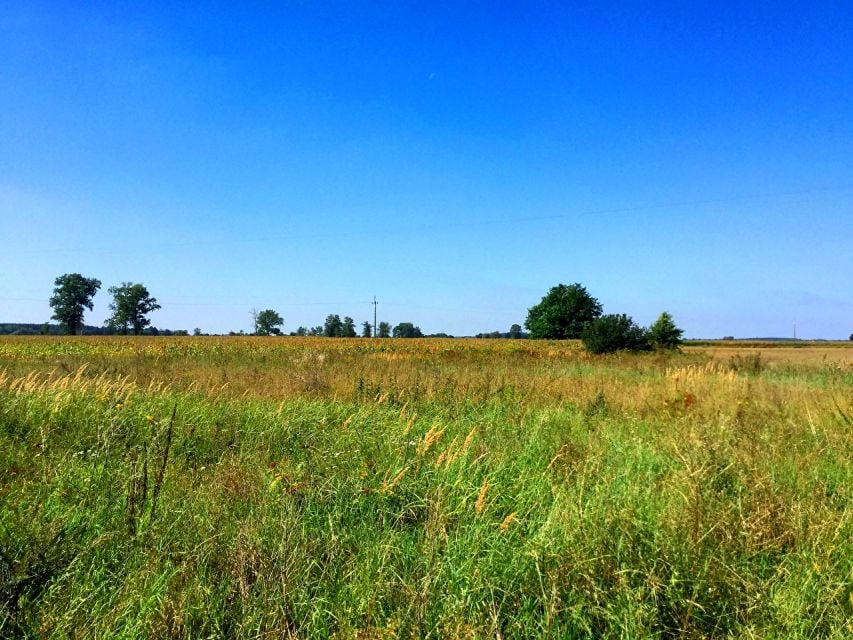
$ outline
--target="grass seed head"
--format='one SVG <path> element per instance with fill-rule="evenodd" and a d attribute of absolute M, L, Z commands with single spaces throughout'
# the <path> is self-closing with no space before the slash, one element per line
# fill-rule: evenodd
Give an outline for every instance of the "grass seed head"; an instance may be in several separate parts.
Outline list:
<path fill-rule="evenodd" d="M 478 516 L 483 512 L 485 505 L 487 492 L 489 487 L 488 478 L 485 478 L 480 488 L 477 500 L 475 504 L 475 511 Z"/>
<path fill-rule="evenodd" d="M 505 532 L 510 525 L 516 520 L 516 512 L 513 512 L 504 518 L 499 527 L 500 532 Z"/>

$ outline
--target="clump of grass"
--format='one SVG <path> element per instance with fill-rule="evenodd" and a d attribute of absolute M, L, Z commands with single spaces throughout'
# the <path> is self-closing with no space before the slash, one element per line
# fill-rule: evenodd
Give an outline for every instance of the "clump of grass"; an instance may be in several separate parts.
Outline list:
<path fill-rule="evenodd" d="M 760 350 L 756 352 L 744 355 L 739 354 L 731 356 L 729 363 L 731 370 L 737 372 L 742 372 L 754 375 L 760 374 L 765 369 Z"/>
<path fill-rule="evenodd" d="M 155 520 L 160 492 L 162 487 L 171 448 L 177 405 L 175 405 L 165 429 L 157 435 L 157 444 L 160 450 L 159 457 L 151 461 L 158 465 L 149 478 L 149 451 L 154 451 L 154 443 L 143 442 L 139 445 L 131 449 L 129 463 L 127 501 L 127 523 L 130 534 L 135 536 L 140 521 L 144 518 L 147 508 L 147 525 L 151 526 Z M 146 414 L 146 420 L 151 423 L 155 422 L 152 416 Z M 149 502 L 149 483 L 152 488 Z"/>

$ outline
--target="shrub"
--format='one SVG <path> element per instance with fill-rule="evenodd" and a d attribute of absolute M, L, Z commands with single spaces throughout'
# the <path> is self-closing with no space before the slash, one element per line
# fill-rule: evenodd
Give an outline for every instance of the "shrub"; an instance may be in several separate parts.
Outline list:
<path fill-rule="evenodd" d="M 647 331 L 634 323 L 630 316 L 623 314 L 607 314 L 589 324 L 583 333 L 582 338 L 585 348 L 592 353 L 607 353 L 622 350 L 650 350 L 651 346 Z"/>

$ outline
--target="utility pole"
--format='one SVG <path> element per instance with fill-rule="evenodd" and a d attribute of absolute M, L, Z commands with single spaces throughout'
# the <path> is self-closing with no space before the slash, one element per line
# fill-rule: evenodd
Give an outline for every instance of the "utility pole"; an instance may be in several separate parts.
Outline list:
<path fill-rule="evenodd" d="M 796 321 L 794 321 L 793 326 L 793 339 L 796 340 L 797 340 L 796 323 Z"/>
<path fill-rule="evenodd" d="M 376 299 L 376 296 L 374 296 L 373 304 L 374 308 L 374 315 L 373 334 L 374 339 L 377 335 L 377 307 L 378 303 Z"/>

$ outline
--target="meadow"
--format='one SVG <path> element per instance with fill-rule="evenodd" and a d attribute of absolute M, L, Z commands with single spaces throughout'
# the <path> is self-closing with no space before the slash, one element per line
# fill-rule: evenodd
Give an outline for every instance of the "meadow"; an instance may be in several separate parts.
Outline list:
<path fill-rule="evenodd" d="M 33 338 L 0 338 L 0 637 L 67 638 L 850 638 L 853 626 L 853 344 L 829 343 L 804 346 L 703 344 L 672 353 L 588 355 L 578 343 L 498 340 L 263 338 Z"/>

